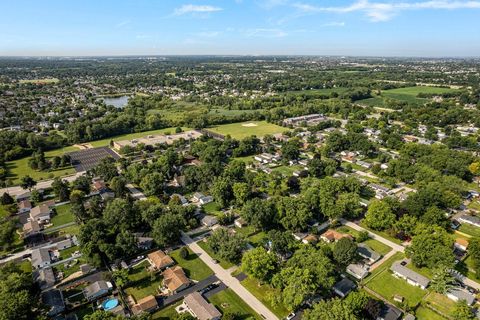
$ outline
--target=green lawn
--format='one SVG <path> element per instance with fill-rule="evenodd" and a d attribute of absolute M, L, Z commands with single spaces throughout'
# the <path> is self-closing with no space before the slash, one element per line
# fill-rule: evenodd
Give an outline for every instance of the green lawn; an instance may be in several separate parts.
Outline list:
<path fill-rule="evenodd" d="M 176 315 L 177 317 L 177 311 L 176 313 L 175 308 L 181 304 L 182 304 L 183 301 L 182 301 L 167 307 L 156 312 L 152 314 L 152 319 L 163 320 L 168 320 L 175 319 Z"/>
<path fill-rule="evenodd" d="M 409 263 L 406 267 L 430 279 L 433 277 L 433 273 L 432 270 L 425 267 L 420 268 L 416 267 L 413 263 Z"/>
<path fill-rule="evenodd" d="M 132 295 L 136 301 L 145 297 L 149 295 L 153 295 L 157 294 L 157 290 L 161 283 L 161 275 L 157 274 L 152 274 L 145 269 L 149 266 L 148 261 L 145 261 L 130 270 L 129 277 L 129 286 L 124 290 L 128 295 Z"/>
<path fill-rule="evenodd" d="M 287 91 L 286 94 L 290 94 L 314 97 L 323 96 L 325 95 L 330 96 L 330 94 L 334 93 L 341 94 L 349 90 L 353 90 L 353 88 L 338 87 L 336 88 L 315 89 L 307 90 L 301 90 Z"/>
<path fill-rule="evenodd" d="M 55 270 L 63 272 L 64 278 L 65 278 L 78 271 L 80 271 L 80 265 L 86 263 L 86 259 L 84 257 L 80 257 L 80 258 L 75 259 L 68 262 L 68 267 L 65 267 L 65 264 L 60 264 L 55 266 L 54 268 Z"/>
<path fill-rule="evenodd" d="M 387 269 L 383 269 L 380 273 L 376 274 L 374 277 L 370 277 L 368 281 L 365 285 L 370 289 L 382 296 L 386 299 L 395 304 L 393 297 L 397 294 L 405 298 L 405 302 L 409 307 L 414 308 L 418 305 L 427 292 L 417 287 L 408 284 L 405 280 L 394 277 L 391 272 Z"/>
<path fill-rule="evenodd" d="M 209 203 L 202 206 L 202 207 L 206 214 L 218 216 L 222 216 L 224 215 L 222 211 L 221 212 L 222 207 L 215 202 L 211 202 Z"/>
<path fill-rule="evenodd" d="M 8 178 L 11 179 L 13 184 L 19 184 L 22 177 L 26 175 L 30 175 L 33 179 L 38 180 L 44 180 L 67 175 L 75 173 L 75 170 L 72 166 L 68 167 L 50 171 L 39 171 L 31 169 L 28 163 L 31 157 L 27 157 L 5 163 L 8 171 Z M 67 152 L 78 151 L 79 149 L 75 147 L 72 146 L 63 148 L 45 152 L 45 156 L 47 160 L 55 156 L 60 156 Z"/>
<path fill-rule="evenodd" d="M 234 292 L 229 288 L 224 290 L 210 297 L 209 296 L 209 301 L 214 305 L 224 314 L 227 312 L 233 313 L 237 315 L 236 319 L 240 319 L 244 320 L 249 319 L 261 319 L 259 315 L 250 307 Z"/>
<path fill-rule="evenodd" d="M 393 249 L 388 246 L 377 240 L 373 239 L 369 239 L 363 242 L 363 243 L 367 245 L 373 250 L 382 255 L 384 255 L 391 251 Z M 354 229 L 347 226 L 341 226 L 335 229 L 337 230 L 337 231 L 342 233 L 346 233 L 351 235 L 354 237 L 358 237 L 359 233 L 358 231 Z"/>
<path fill-rule="evenodd" d="M 183 268 L 187 276 L 192 279 L 199 281 L 204 279 L 213 274 L 213 272 L 197 255 L 193 253 L 188 249 L 189 254 L 185 260 L 180 255 L 180 248 L 168 254 L 175 260 L 175 262 Z"/>
<path fill-rule="evenodd" d="M 375 96 L 368 99 L 360 100 L 359 103 L 371 106 L 385 106 L 385 99 L 388 99 L 416 104 L 420 104 L 429 101 L 429 100 L 425 98 L 420 98 L 416 96 L 421 93 L 432 94 L 439 94 L 452 92 L 457 89 L 435 87 L 419 86 L 414 87 L 398 88 L 397 89 L 385 90 L 382 91 L 380 96 Z"/>
<path fill-rule="evenodd" d="M 249 277 L 241 282 L 244 287 L 258 299 L 277 316 L 280 318 L 283 318 L 289 314 L 289 312 L 285 307 L 280 305 L 278 306 L 273 306 L 269 298 L 273 295 L 278 294 L 278 291 L 273 288 L 267 284 L 263 285 L 259 285 L 258 281 Z"/>
<path fill-rule="evenodd" d="M 208 128 L 208 130 L 219 133 L 225 135 L 231 135 L 232 138 L 238 139 L 242 139 L 249 136 L 254 135 L 258 137 L 262 137 L 267 134 L 284 133 L 282 132 L 288 131 L 288 129 L 277 125 L 268 123 L 265 121 L 247 121 L 249 122 L 234 123 L 217 126 Z M 244 126 L 251 123 L 256 125 L 254 126 Z"/>
<path fill-rule="evenodd" d="M 299 165 L 291 165 L 293 166 L 286 165 L 282 165 L 275 168 L 272 168 L 272 172 L 278 172 L 282 174 L 284 176 L 288 177 L 292 176 L 295 171 L 299 171 L 303 170 L 303 166 Z"/>
<path fill-rule="evenodd" d="M 60 251 L 60 259 L 65 259 L 71 257 L 72 253 L 74 253 L 76 251 L 80 251 L 80 247 L 78 246 L 73 246 L 71 247 Z"/>
<path fill-rule="evenodd" d="M 228 269 L 234 266 L 234 264 L 221 258 L 214 254 L 214 253 L 208 244 L 202 240 L 198 242 L 198 245 L 204 250 L 213 258 L 219 261 L 220 267 L 221 265 L 224 269 Z"/>
<path fill-rule="evenodd" d="M 384 270 L 385 270 L 389 269 L 394 262 L 402 259 L 406 256 L 403 253 L 399 252 L 397 252 L 386 261 L 380 266 L 371 273 L 366 279 L 367 282 L 378 274 Z"/>
<path fill-rule="evenodd" d="M 43 232 L 46 234 L 48 234 L 57 233 L 59 237 L 60 236 L 69 234 L 70 235 L 79 235 L 80 231 L 80 226 L 76 224 L 75 224 L 56 230 L 57 231 L 52 231 L 52 229 L 47 229 Z"/>
<path fill-rule="evenodd" d="M 55 207 L 56 212 L 56 215 L 53 216 L 51 220 L 51 221 L 54 227 L 59 226 L 75 221 L 75 217 L 71 211 L 71 205 L 70 203 Z"/>
<path fill-rule="evenodd" d="M 480 237 L 480 228 L 464 223 L 463 223 L 458 230 L 459 231 L 472 236 L 475 237 Z"/>
<path fill-rule="evenodd" d="M 416 309 L 415 314 L 418 320 L 447 320 L 444 317 L 429 309 L 421 306 Z"/>
<path fill-rule="evenodd" d="M 431 292 L 425 297 L 424 302 L 425 303 L 432 306 L 435 309 L 439 311 L 439 312 L 448 316 L 453 316 L 455 308 L 455 302 L 444 295 L 435 292 Z"/>

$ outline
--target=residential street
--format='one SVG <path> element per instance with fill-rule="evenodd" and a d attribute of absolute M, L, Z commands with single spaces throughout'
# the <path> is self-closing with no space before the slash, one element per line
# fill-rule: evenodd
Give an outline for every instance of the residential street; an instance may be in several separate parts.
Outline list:
<path fill-rule="evenodd" d="M 207 264 L 214 272 L 217 277 L 230 288 L 253 309 L 262 317 L 268 320 L 272 320 L 279 319 L 270 310 L 246 289 L 243 286 L 243 285 L 226 270 L 218 264 L 216 264 L 210 256 L 195 242 L 187 235 L 183 233 L 181 240 L 195 253 L 199 256 L 201 260 Z"/>

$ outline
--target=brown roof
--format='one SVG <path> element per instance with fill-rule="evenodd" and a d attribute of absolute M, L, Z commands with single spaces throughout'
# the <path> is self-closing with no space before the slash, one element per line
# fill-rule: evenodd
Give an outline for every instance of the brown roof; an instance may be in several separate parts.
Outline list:
<path fill-rule="evenodd" d="M 156 251 L 148 254 L 148 258 L 155 267 L 155 268 L 160 269 L 173 265 L 174 263 L 173 259 L 162 251 L 158 250 Z"/>
<path fill-rule="evenodd" d="M 29 221 L 23 225 L 23 229 L 24 233 L 26 233 L 37 232 L 41 230 L 39 223 L 37 221 L 33 220 L 34 221 Z"/>
<path fill-rule="evenodd" d="M 306 236 L 303 240 L 304 241 L 310 243 L 314 243 L 318 241 L 318 239 L 316 235 L 310 234 Z"/>
<path fill-rule="evenodd" d="M 190 281 L 185 274 L 182 268 L 178 266 L 174 266 L 176 267 L 170 268 L 165 270 L 162 274 L 164 278 L 164 284 L 170 291 L 174 292 L 184 285 L 189 285 Z"/>
<path fill-rule="evenodd" d="M 104 181 L 100 180 L 96 180 L 93 184 L 94 189 L 98 191 L 106 188 L 106 185 Z"/>
<path fill-rule="evenodd" d="M 348 234 L 343 234 L 331 229 L 330 229 L 323 233 L 322 236 L 330 241 L 337 241 L 345 237 L 352 238 L 352 236 Z"/>
<path fill-rule="evenodd" d="M 30 213 L 30 217 L 33 219 L 35 219 L 37 217 L 45 215 L 50 214 L 51 210 L 50 209 L 47 205 L 39 205 L 41 206 L 37 206 L 31 209 Z"/>
<path fill-rule="evenodd" d="M 142 299 L 138 300 L 137 304 L 135 306 L 136 309 L 140 311 L 148 311 L 154 309 L 158 307 L 158 304 L 156 299 L 155 296 L 151 295 L 149 295 Z"/>
<path fill-rule="evenodd" d="M 457 244 L 462 246 L 466 248 L 467 246 L 468 248 L 469 242 L 469 241 L 465 239 L 459 238 L 458 237 L 455 241 Z"/>
<path fill-rule="evenodd" d="M 28 208 L 32 208 L 31 202 L 28 200 L 24 200 L 19 203 L 19 208 L 22 209 Z"/>
<path fill-rule="evenodd" d="M 195 314 L 196 318 L 200 320 L 204 320 L 217 319 L 221 317 L 221 313 L 210 303 L 205 300 L 199 292 L 195 292 L 188 295 L 184 298 L 184 302 L 191 311 Z"/>

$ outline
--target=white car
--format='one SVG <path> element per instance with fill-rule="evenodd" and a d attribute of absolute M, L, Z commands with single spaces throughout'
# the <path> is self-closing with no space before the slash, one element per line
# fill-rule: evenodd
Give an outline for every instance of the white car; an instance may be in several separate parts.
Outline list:
<path fill-rule="evenodd" d="M 289 320 L 291 320 L 297 315 L 293 312 L 291 313 L 284 319 Z"/>

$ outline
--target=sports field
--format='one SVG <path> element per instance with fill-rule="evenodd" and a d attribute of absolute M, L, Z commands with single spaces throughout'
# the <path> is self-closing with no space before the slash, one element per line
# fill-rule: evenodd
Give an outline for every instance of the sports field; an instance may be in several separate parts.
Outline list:
<path fill-rule="evenodd" d="M 41 79 L 19 80 L 20 85 L 21 84 L 50 84 L 59 82 L 59 79 L 53 78 L 43 78 L 45 79 Z"/>
<path fill-rule="evenodd" d="M 246 121 L 248 122 L 235 123 L 227 124 L 209 128 L 207 129 L 211 131 L 219 133 L 223 135 L 229 135 L 233 138 L 238 139 L 242 139 L 249 136 L 254 135 L 258 137 L 262 137 L 268 134 L 282 133 L 289 130 L 288 129 L 274 124 L 268 123 L 265 121 Z"/>

